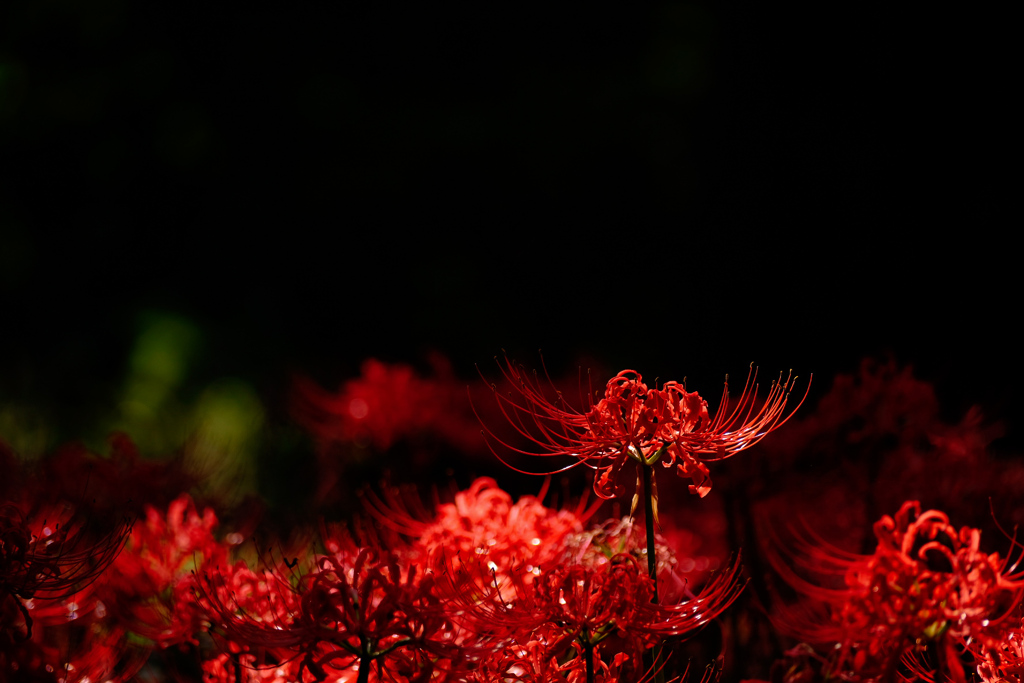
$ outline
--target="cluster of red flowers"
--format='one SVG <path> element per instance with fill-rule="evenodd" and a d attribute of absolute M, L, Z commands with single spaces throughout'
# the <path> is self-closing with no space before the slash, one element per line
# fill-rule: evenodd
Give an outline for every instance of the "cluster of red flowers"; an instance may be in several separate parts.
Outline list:
<path fill-rule="evenodd" d="M 950 524 L 984 488 L 1013 490 L 1013 465 L 992 465 L 1001 480 L 952 481 L 941 472 L 984 468 L 987 442 L 998 432 L 973 409 L 959 425 L 942 424 L 931 388 L 891 365 L 864 365 L 860 378 L 840 377 L 814 414 L 796 419 L 765 458 L 717 464 L 758 443 L 794 415 L 786 406 L 794 381 L 781 378 L 759 399 L 753 371 L 735 403 L 727 389 L 716 411 L 681 382 L 649 386 L 636 371 L 620 371 L 600 391 L 581 390 L 578 410 L 564 399 L 569 381 L 543 381 L 508 362 L 494 402 L 464 402 L 464 388 L 442 367 L 426 379 L 409 368 L 368 361 L 361 375 L 333 395 L 300 382 L 293 408 L 314 439 L 321 466 L 319 500 L 345 492 L 364 512 L 269 545 L 247 538 L 256 523 L 241 513 L 198 504 L 185 492 L 193 481 L 176 465 L 141 461 L 127 437 L 115 437 L 108 459 L 71 446 L 40 462 L 36 478 L 0 448 L 0 682 L 89 683 L 131 681 L 426 683 L 680 681 L 691 660 L 720 663 L 704 677 L 757 678 L 771 666 L 771 683 L 926 681 L 1024 683 L 1024 545 L 1009 537 L 1007 555 L 983 553 L 980 529 Z M 539 494 L 516 498 L 485 476 L 427 506 L 414 488 L 389 485 L 356 492 L 347 467 L 370 452 L 420 457 L 424 443 L 472 454 L 482 425 L 497 456 L 525 472 L 516 454 L 562 458 L 548 474 L 578 467 L 593 474 L 583 497 L 554 507 L 546 479 Z M 813 526 L 784 539 L 773 520 L 817 512 Z M 899 495 L 896 480 L 906 489 L 953 501 L 950 515 Z M 658 462 L 680 476 L 664 479 L 659 512 L 656 473 Z M 632 506 L 614 500 L 627 492 L 636 469 Z M 880 515 L 869 547 L 861 531 Z M 711 468 L 722 493 L 711 497 Z M 771 566 L 788 586 L 767 578 Z M 843 551 L 860 543 L 867 554 Z"/>
<path fill-rule="evenodd" d="M 75 524 L 34 532 L 14 505 L 5 506 L 1 521 L 4 614 L 0 664 L 23 680 L 78 681 L 130 681 L 154 653 L 184 681 L 198 665 L 206 681 L 264 680 L 397 681 L 578 679 L 591 661 L 593 680 L 610 681 L 643 673 L 642 654 L 659 643 L 687 636 L 717 616 L 738 595 L 737 564 L 719 573 L 697 594 L 675 595 L 671 603 L 651 604 L 652 583 L 640 564 L 641 555 L 629 520 L 587 528 L 594 508 L 551 509 L 531 495 L 515 501 L 492 480 L 481 479 L 424 518 L 410 512 L 409 498 L 390 491 L 370 505 L 371 519 L 390 521 L 390 527 L 358 536 L 333 526 L 321 532 L 322 551 L 252 569 L 244 561 L 228 562 L 239 538 L 216 539 L 218 520 L 211 508 L 199 512 L 188 495 L 179 496 L 163 511 L 148 506 L 129 537 L 127 527 L 86 547 Z M 662 562 L 666 577 L 677 562 L 666 549 Z"/>

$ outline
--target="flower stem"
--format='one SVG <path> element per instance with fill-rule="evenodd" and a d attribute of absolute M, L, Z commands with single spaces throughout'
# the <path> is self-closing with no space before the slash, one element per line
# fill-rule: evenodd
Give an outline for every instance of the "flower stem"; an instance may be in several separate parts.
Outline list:
<path fill-rule="evenodd" d="M 373 659 L 368 644 L 365 640 L 361 639 L 361 649 L 362 653 L 360 657 L 359 667 L 357 677 L 357 683 L 368 683 L 370 671 Z"/>
<path fill-rule="evenodd" d="M 593 645 L 588 641 L 584 643 L 584 651 L 586 671 L 586 677 L 587 683 L 594 683 L 595 679 L 593 659 Z"/>
<path fill-rule="evenodd" d="M 646 538 L 646 547 L 649 575 L 652 581 L 653 587 L 652 603 L 658 604 L 658 594 L 657 577 L 654 510 L 654 471 L 653 464 L 642 464 L 638 466 L 643 467 L 643 493 L 645 516 Z M 660 668 L 662 648 L 660 644 L 655 646 L 650 655 L 650 665 L 656 668 L 655 683 L 665 683 L 665 672 Z"/>
<path fill-rule="evenodd" d="M 655 537 L 653 503 L 654 473 L 653 465 L 640 465 L 643 469 L 643 493 L 645 516 L 647 560 L 649 574 L 654 587 L 654 593 L 651 602 L 657 604 L 658 600 Z"/>

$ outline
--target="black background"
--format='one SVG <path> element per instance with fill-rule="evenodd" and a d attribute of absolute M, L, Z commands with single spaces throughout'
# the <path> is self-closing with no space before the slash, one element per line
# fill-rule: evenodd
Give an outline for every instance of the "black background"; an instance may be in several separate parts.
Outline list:
<path fill-rule="evenodd" d="M 608 8 L 505 4 L 399 6 L 376 3 L 142 3 L 63 1 L 4 3 L 0 16 L 0 397 L 45 407 L 69 439 L 81 431 L 117 385 L 141 315 L 154 310 L 185 316 L 203 330 L 202 352 L 190 382 L 235 375 L 254 383 L 270 405 L 280 407 L 293 371 L 334 387 L 369 356 L 420 364 L 430 350 L 443 352 L 467 381 L 502 348 L 531 365 L 540 347 L 555 372 L 587 363 L 669 379 L 685 375 L 701 391 L 755 361 L 768 371 L 792 368 L 823 383 L 867 356 L 891 354 L 937 385 L 943 405 L 954 418 L 975 402 L 1010 425 L 1003 447 L 1015 448 L 1019 386 L 1017 250 L 997 231 L 1016 227 L 1019 145 L 1008 19 L 979 8 L 872 9 L 846 4 L 780 7 L 771 3 L 666 3 Z"/>

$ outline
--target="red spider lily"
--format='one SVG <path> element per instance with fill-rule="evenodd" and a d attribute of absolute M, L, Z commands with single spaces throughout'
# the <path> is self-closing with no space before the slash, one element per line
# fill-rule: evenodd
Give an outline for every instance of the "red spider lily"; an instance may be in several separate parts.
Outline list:
<path fill-rule="evenodd" d="M 302 605 L 294 577 L 270 571 L 253 572 L 243 561 L 233 566 L 206 567 L 206 580 L 197 585 L 200 602 L 215 621 L 211 634 L 220 641 L 224 652 L 203 664 L 205 679 L 234 683 L 242 673 L 250 681 L 300 680 L 302 665 L 292 648 L 300 641 L 287 637 L 285 632 Z M 265 644 L 267 629 L 280 632 L 284 638 L 281 643 Z M 250 628 L 264 645 L 254 646 L 243 635 Z M 231 628 L 226 631 L 216 626 L 223 623 L 228 616 Z"/>
<path fill-rule="evenodd" d="M 28 606 L 35 621 L 44 628 L 39 642 L 53 660 L 93 680 L 126 680 L 139 671 L 154 650 L 187 643 L 198 644 L 196 636 L 203 628 L 203 612 L 194 597 L 194 576 L 191 570 L 209 561 L 220 563 L 226 555 L 225 549 L 213 539 L 212 530 L 218 521 L 210 508 L 200 517 L 189 495 L 183 494 L 171 504 L 166 515 L 147 506 L 145 523 L 137 523 L 123 551 L 103 575 L 88 588 L 59 600 L 35 600 Z"/>
<path fill-rule="evenodd" d="M 267 666 L 265 662 L 261 666 L 257 656 L 250 654 L 239 654 L 223 652 L 217 656 L 202 663 L 204 683 L 238 683 L 242 681 L 249 683 L 290 683 L 301 680 L 301 663 L 297 659 Z M 338 680 L 347 680 L 340 677 Z"/>
<path fill-rule="evenodd" d="M 836 375 L 831 387 L 821 394 L 813 412 L 800 412 L 782 430 L 759 445 L 754 467 L 737 469 L 737 476 L 746 478 L 745 486 L 752 498 L 757 498 L 763 482 L 771 479 L 772 507 L 781 506 L 788 510 L 769 513 L 760 501 L 754 501 L 755 514 L 773 514 L 783 518 L 809 512 L 817 517 L 815 528 L 823 537 L 835 540 L 844 538 L 851 548 L 865 549 L 872 523 L 888 510 L 895 511 L 907 499 L 941 501 L 942 509 L 953 518 L 979 524 L 989 498 L 1006 501 L 1000 517 L 1008 517 L 1021 489 L 1021 459 L 993 458 L 986 447 L 1003 432 L 1001 425 L 985 417 L 977 406 L 970 408 L 955 425 L 947 423 L 932 385 L 915 377 L 911 367 L 901 367 L 893 360 L 865 359 L 855 373 Z M 826 505 L 834 514 L 820 515 Z"/>
<path fill-rule="evenodd" d="M 640 664 L 644 651 L 667 638 L 681 638 L 693 633 L 723 611 L 738 595 L 742 587 L 737 581 L 738 565 L 719 575 L 694 599 L 677 604 L 652 604 L 654 583 L 633 556 L 618 555 L 605 565 L 597 567 L 566 563 L 558 564 L 528 581 L 523 577 L 529 573 L 522 566 L 510 574 L 505 586 L 494 580 L 494 592 L 484 595 L 474 589 L 480 582 L 473 574 L 494 575 L 493 569 L 475 560 L 446 569 L 447 581 L 438 584 L 448 600 L 455 619 L 469 631 L 506 644 L 505 658 L 509 659 L 517 644 L 540 643 L 526 653 L 535 666 L 561 656 L 570 648 L 592 655 L 598 645 L 613 637 L 628 644 L 634 664 Z M 516 674 L 515 667 L 511 666 L 504 674 Z"/>
<path fill-rule="evenodd" d="M 301 669 L 321 680 L 345 670 L 358 668 L 358 681 L 368 681 L 372 664 L 409 677 L 414 671 L 426 681 L 434 669 L 449 666 L 462 650 L 454 644 L 454 632 L 442 606 L 432 591 L 433 579 L 430 574 L 419 575 L 416 566 L 400 567 L 396 555 L 378 548 L 358 548 L 348 541 L 325 543 L 339 548 L 336 553 L 318 558 L 312 573 L 296 579 L 295 587 L 288 576 L 276 575 L 266 581 L 274 586 L 267 595 L 277 595 L 278 606 L 289 606 L 285 613 L 268 605 L 250 611 L 227 587 L 222 576 L 209 571 L 200 591 L 202 600 L 209 605 L 212 624 L 229 639 L 249 647 L 302 658 Z"/>
<path fill-rule="evenodd" d="M 430 435 L 464 451 L 475 451 L 479 446 L 479 431 L 464 405 L 464 388 L 453 377 L 445 359 L 435 358 L 437 377 L 421 377 L 409 365 L 387 364 L 372 358 L 362 364 L 360 377 L 347 381 L 337 393 L 327 392 L 305 378 L 295 379 L 294 413 L 306 428 L 322 443 L 346 442 L 371 445 L 378 451 L 385 451 L 402 438 Z"/>
<path fill-rule="evenodd" d="M 137 525 L 125 549 L 96 588 L 96 597 L 104 602 L 111 617 L 120 621 L 129 632 L 151 641 L 160 649 L 194 640 L 201 628 L 203 613 L 194 598 L 195 570 L 207 565 L 216 566 L 226 561 L 226 547 L 216 540 L 212 533 L 218 522 L 212 509 L 206 508 L 200 516 L 189 494 L 182 494 L 169 505 L 166 515 L 147 505 L 145 522 Z"/>
<path fill-rule="evenodd" d="M 509 494 L 498 487 L 493 479 L 483 477 L 475 480 L 467 490 L 456 493 L 453 502 L 438 505 L 434 514 L 429 515 L 413 496 L 400 496 L 398 489 L 385 489 L 385 500 L 378 497 L 371 491 L 367 492 L 367 506 L 371 514 L 380 524 L 416 541 L 414 548 L 429 566 L 434 566 L 442 554 L 487 555 L 488 561 L 494 564 L 500 577 L 512 569 L 514 564 L 525 564 L 530 571 L 535 567 L 546 567 L 562 559 L 566 543 L 571 535 L 582 533 L 584 523 L 596 510 L 596 506 L 586 507 L 583 499 L 572 509 L 554 509 L 544 506 L 542 502 L 547 490 L 547 481 L 538 496 L 524 496 L 514 502 Z"/>
<path fill-rule="evenodd" d="M 820 671 L 821 666 L 826 660 L 819 655 L 807 643 L 801 643 L 783 653 L 783 657 L 775 661 L 770 668 L 769 681 L 752 680 L 744 683 L 788 683 L 816 683 L 823 680 Z"/>
<path fill-rule="evenodd" d="M 432 360 L 435 371 L 431 377 L 420 376 L 411 366 L 385 363 L 371 358 L 362 363 L 360 376 L 346 381 L 337 392 L 326 391 L 309 379 L 298 377 L 293 382 L 291 410 L 296 419 L 314 438 L 320 476 L 315 496 L 320 501 L 335 497 L 337 487 L 344 489 L 347 480 L 343 473 L 349 464 L 364 457 L 366 448 L 381 454 L 399 443 L 409 447 L 407 463 L 427 471 L 433 450 L 441 445 L 460 453 L 476 453 L 484 446 L 478 423 L 474 418 L 465 399 L 465 385 L 455 380 L 446 359 L 436 355 Z"/>
<path fill-rule="evenodd" d="M 494 681 L 505 681 L 519 683 L 545 683 L 553 681 L 564 681 L 567 677 L 580 670 L 583 660 L 577 657 L 561 663 L 556 656 L 551 655 L 545 643 L 537 640 L 532 640 L 523 644 L 514 643 L 499 650 L 490 657 L 486 658 L 469 676 L 470 683 L 490 683 Z"/>
<path fill-rule="evenodd" d="M 695 392 L 687 392 L 684 384 L 669 381 L 660 388 L 649 388 L 635 370 L 623 370 L 607 383 L 604 395 L 594 406 L 591 389 L 583 412 L 569 406 L 559 391 L 553 400 L 547 396 L 536 375 L 531 378 L 522 367 L 507 360 L 502 370 L 518 395 L 503 396 L 494 390 L 500 409 L 518 433 L 536 446 L 536 450 L 524 450 L 504 441 L 487 429 L 492 438 L 513 451 L 535 456 L 568 456 L 575 462 L 550 473 L 559 472 L 583 464 L 597 472 L 593 490 L 604 499 L 621 496 L 625 491 L 622 474 L 629 459 L 649 467 L 660 460 L 665 467 L 676 466 L 677 474 L 691 481 L 690 491 L 702 497 L 710 491 L 711 480 L 705 463 L 724 459 L 752 446 L 787 421 L 794 411 L 784 414 L 794 379 L 774 381 L 763 406 L 755 413 L 757 386 L 753 365 L 737 404 L 730 410 L 727 379 L 720 407 L 714 418 L 710 417 L 706 402 Z"/>
<path fill-rule="evenodd" d="M 931 510 L 922 513 L 918 501 L 906 501 L 895 517 L 885 516 L 873 526 L 879 542 L 874 555 L 864 556 L 845 552 L 815 540 L 797 539 L 797 546 L 804 556 L 795 560 L 796 567 L 818 574 L 825 582 L 841 579 L 845 587 L 824 587 L 806 579 L 772 550 L 769 558 L 785 580 L 800 592 L 819 602 L 818 615 L 789 611 L 779 624 L 807 642 L 836 647 L 826 669 L 829 674 L 855 677 L 894 676 L 901 664 L 922 677 L 931 676 L 920 658 L 931 642 L 939 673 L 959 683 L 966 680 L 960 658 L 965 642 L 982 652 L 997 652 L 1005 640 L 1007 619 L 1024 596 L 1024 576 L 1013 573 L 1016 565 L 996 554 L 986 555 L 979 550 L 980 531 L 966 527 L 957 531 L 942 512 Z"/>

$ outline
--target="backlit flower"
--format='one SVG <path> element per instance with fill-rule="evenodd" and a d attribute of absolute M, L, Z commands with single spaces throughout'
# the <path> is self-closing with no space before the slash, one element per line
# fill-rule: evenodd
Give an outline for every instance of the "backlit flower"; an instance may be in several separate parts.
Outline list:
<path fill-rule="evenodd" d="M 488 429 L 492 438 L 513 451 L 536 456 L 567 456 L 575 461 L 553 472 L 563 471 L 582 464 L 595 470 L 594 492 L 605 499 L 623 495 L 627 462 L 650 465 L 660 461 L 664 467 L 674 467 L 678 475 L 691 481 L 690 491 L 703 497 L 711 490 L 711 480 L 705 463 L 724 459 L 752 446 L 790 418 L 784 411 L 795 378 L 774 381 L 763 405 L 756 411 L 756 371 L 753 366 L 737 403 L 730 409 L 727 377 L 720 408 L 712 418 L 705 401 L 695 392 L 688 392 L 684 383 L 668 382 L 660 387 L 648 387 L 636 371 L 625 369 L 607 383 L 603 397 L 594 405 L 589 390 L 585 410 L 571 408 L 558 390 L 550 399 L 538 378 L 507 359 L 503 372 L 516 391 L 506 396 L 494 391 L 501 410 L 517 432 L 534 446 L 522 448 L 504 441 Z"/>

